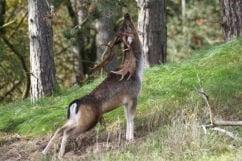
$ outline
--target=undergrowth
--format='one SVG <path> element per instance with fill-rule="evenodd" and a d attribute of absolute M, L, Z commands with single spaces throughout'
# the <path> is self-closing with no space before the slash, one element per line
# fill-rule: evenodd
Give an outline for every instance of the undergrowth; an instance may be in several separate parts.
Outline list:
<path fill-rule="evenodd" d="M 233 120 L 242 120 L 242 88 L 241 84 L 242 80 L 242 39 L 239 40 L 198 51 L 185 61 L 178 63 L 171 63 L 161 66 L 157 66 L 145 70 L 141 94 L 138 100 L 138 104 L 135 121 L 136 131 L 136 135 L 140 136 L 136 143 L 130 144 L 123 147 L 103 154 L 93 155 L 88 156 L 90 160 L 238 160 L 242 158 L 241 154 L 242 150 L 240 141 L 231 139 L 227 136 L 220 133 L 212 131 L 206 136 L 199 125 L 208 123 L 209 119 L 207 108 L 205 103 L 196 90 L 199 86 L 197 81 L 198 77 L 200 78 L 204 89 L 209 96 L 210 103 L 216 110 L 216 119 Z M 68 90 L 63 88 L 54 96 L 44 98 L 33 104 L 28 99 L 23 101 L 0 106 L 0 131 L 28 136 L 37 136 L 50 135 L 59 127 L 63 124 L 66 119 L 66 110 L 68 105 L 71 101 L 88 93 L 100 83 L 103 79 L 99 79 L 80 88 L 75 88 Z M 122 107 L 104 115 L 106 120 L 107 128 L 115 132 L 114 124 L 119 117 L 122 129 L 125 129 L 124 113 Z M 225 128 L 232 131 L 241 137 L 242 133 L 241 128 Z"/>

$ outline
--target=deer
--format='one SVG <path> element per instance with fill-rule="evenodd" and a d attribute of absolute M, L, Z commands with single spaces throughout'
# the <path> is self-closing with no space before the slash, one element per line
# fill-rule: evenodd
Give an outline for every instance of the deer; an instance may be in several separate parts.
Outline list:
<path fill-rule="evenodd" d="M 114 57 L 114 53 L 112 50 L 113 46 L 119 43 L 123 42 L 124 46 L 124 58 L 122 64 L 117 68 L 113 71 L 110 72 L 101 84 L 97 86 L 94 90 L 87 95 L 73 101 L 69 104 L 67 112 L 67 120 L 65 124 L 55 132 L 45 148 L 42 152 L 45 156 L 48 152 L 55 139 L 61 135 L 63 135 L 59 152 L 58 157 L 60 159 L 64 156 L 66 144 L 67 144 L 68 138 L 79 135 L 92 129 L 102 118 L 104 114 L 113 110 L 121 106 L 124 106 L 124 109 L 126 121 L 126 141 L 134 141 L 134 119 L 137 103 L 137 99 L 141 89 L 142 78 L 143 72 L 143 53 L 141 45 L 138 34 L 136 30 L 129 14 L 128 13 L 124 15 L 123 23 L 121 26 L 113 42 L 109 46 L 110 50 L 110 54 L 98 65 L 92 69 L 97 69 L 105 66 Z"/>

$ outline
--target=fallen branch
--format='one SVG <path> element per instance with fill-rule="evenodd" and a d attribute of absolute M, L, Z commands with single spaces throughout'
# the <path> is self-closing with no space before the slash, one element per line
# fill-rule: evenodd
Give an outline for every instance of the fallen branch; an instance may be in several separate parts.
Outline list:
<path fill-rule="evenodd" d="M 242 138 L 238 137 L 231 132 L 224 129 L 218 127 L 215 127 L 211 129 L 215 131 L 221 132 L 231 137 L 232 138 L 237 140 L 237 139 L 241 141 L 242 141 Z"/>
<path fill-rule="evenodd" d="M 213 128 L 219 126 L 242 126 L 242 121 L 229 121 L 219 120 L 221 121 L 215 121 L 213 124 L 205 125 L 204 124 L 205 128 Z"/>
<path fill-rule="evenodd" d="M 215 121 L 215 123 L 214 124 L 218 126 L 242 126 L 242 121 L 226 121 L 223 120 L 219 121 Z"/>
<path fill-rule="evenodd" d="M 213 107 L 211 107 L 208 100 L 209 100 L 209 97 L 205 92 L 201 84 L 201 81 L 199 75 L 197 74 L 198 83 L 200 87 L 200 90 L 198 91 L 202 96 L 206 103 L 209 109 L 210 115 L 210 120 L 211 124 L 214 124 L 215 122 L 215 117 L 214 119 L 215 116 Z"/>
<path fill-rule="evenodd" d="M 227 121 L 221 120 L 219 121 L 215 120 L 215 111 L 213 107 L 211 105 L 210 107 L 209 101 L 209 97 L 204 90 L 201 84 L 201 81 L 197 73 L 197 77 L 200 88 L 200 90 L 198 90 L 198 93 L 200 93 L 204 99 L 209 109 L 210 113 L 210 119 L 211 123 L 210 125 L 206 125 L 207 128 L 211 127 L 222 126 L 242 126 L 242 121 Z"/>
<path fill-rule="evenodd" d="M 205 134 L 207 134 L 207 129 L 211 128 L 213 130 L 218 131 L 224 133 L 229 136 L 235 139 L 237 139 L 242 140 L 240 137 L 236 137 L 233 133 L 228 131 L 224 129 L 219 128 L 218 126 L 242 126 L 242 121 L 233 121 L 215 120 L 215 111 L 213 107 L 209 105 L 209 97 L 204 90 L 201 84 L 201 82 L 200 78 L 197 73 L 197 75 L 198 83 L 200 87 L 200 90 L 197 90 L 202 96 L 206 103 L 209 109 L 210 115 L 210 120 L 211 124 L 206 125 L 202 125 L 202 127 L 204 131 Z"/>

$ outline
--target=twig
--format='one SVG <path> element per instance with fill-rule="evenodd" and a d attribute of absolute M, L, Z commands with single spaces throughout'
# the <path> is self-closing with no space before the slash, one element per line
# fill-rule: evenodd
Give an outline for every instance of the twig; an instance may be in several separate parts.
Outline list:
<path fill-rule="evenodd" d="M 202 127 L 206 136 L 207 133 L 207 130 L 205 125 L 202 125 Z"/>
<path fill-rule="evenodd" d="M 82 27 L 87 21 L 89 17 L 89 15 L 85 17 L 82 22 L 81 21 L 78 25 L 74 26 L 73 30 L 74 29 L 78 29 L 76 28 L 81 29 Z"/>
<path fill-rule="evenodd" d="M 15 23 L 15 20 L 13 20 L 11 21 L 6 23 L 1 26 L 0 25 L 0 29 L 2 29 L 9 26 L 14 23 Z"/>
<path fill-rule="evenodd" d="M 24 20 L 28 14 L 28 12 L 26 12 L 18 24 L 15 28 L 14 32 L 10 35 L 9 39 L 11 39 L 17 32 L 19 28 L 24 21 Z"/>
<path fill-rule="evenodd" d="M 68 46 L 63 48 L 59 51 L 56 53 L 54 54 L 57 55 L 58 55 L 64 52 L 70 48 L 71 46 L 72 45 L 68 45 Z"/>
<path fill-rule="evenodd" d="M 108 135 L 106 143 L 106 147 L 108 150 L 110 137 L 110 132 L 108 132 Z"/>

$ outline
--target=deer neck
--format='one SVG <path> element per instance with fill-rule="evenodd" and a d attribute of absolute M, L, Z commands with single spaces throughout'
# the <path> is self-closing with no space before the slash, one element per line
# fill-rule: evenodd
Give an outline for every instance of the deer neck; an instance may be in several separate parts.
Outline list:
<path fill-rule="evenodd" d="M 141 82 L 142 80 L 143 75 L 144 61 L 144 57 L 143 52 L 139 38 L 137 34 L 134 34 L 133 38 L 129 37 L 128 36 L 127 40 L 130 45 L 132 52 L 133 56 L 135 57 L 136 63 L 135 73 L 138 78 L 139 78 Z M 127 59 L 127 57 L 124 58 Z"/>

